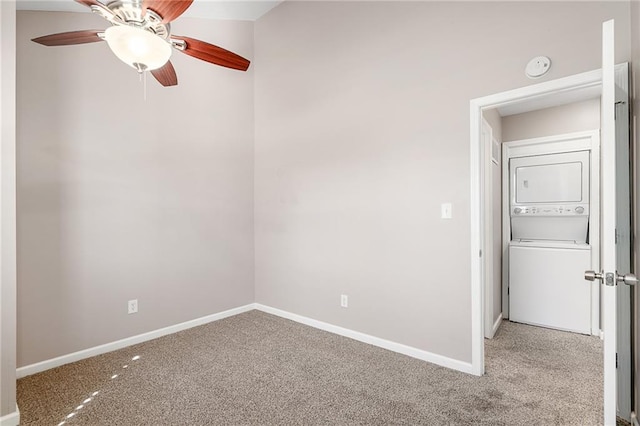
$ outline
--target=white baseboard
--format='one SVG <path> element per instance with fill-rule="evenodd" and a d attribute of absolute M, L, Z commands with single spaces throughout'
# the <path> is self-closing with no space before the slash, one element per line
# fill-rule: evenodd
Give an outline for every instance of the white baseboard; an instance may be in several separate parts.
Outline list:
<path fill-rule="evenodd" d="M 255 309 L 300 323 L 319 329 L 346 337 L 402 354 L 469 374 L 473 374 L 472 364 L 429 352 L 405 345 L 337 326 L 285 311 L 256 303 Z"/>
<path fill-rule="evenodd" d="M 492 336 L 495 336 L 496 333 L 501 324 L 503 317 L 502 313 L 500 313 L 498 317 L 494 323 L 492 329 Z"/>
<path fill-rule="evenodd" d="M 271 314 L 288 319 L 319 329 L 399 353 L 469 374 L 473 374 L 471 363 L 464 362 L 373 336 L 274 308 L 256 303 L 252 303 L 236 308 L 156 330 L 76 352 L 22 367 L 18 368 L 16 374 L 18 379 L 63 365 L 123 348 L 208 323 L 255 309 Z M 0 421 L 0 426 L 13 426 L 13 423 L 4 423 L 4 417 Z M 494 327 L 500 326 L 498 320 Z"/>
<path fill-rule="evenodd" d="M 20 415 L 18 407 L 16 405 L 16 411 L 13 412 L 4 416 L 0 417 L 0 426 L 18 426 L 20 421 Z"/>
<path fill-rule="evenodd" d="M 18 368 L 16 374 L 18 379 L 53 368 L 66 364 L 109 352 L 174 333 L 235 315 L 255 309 L 254 303 L 188 321 L 171 326 L 123 339 L 58 357 L 33 364 Z M 6 426 L 2 422 L 0 426 Z"/>

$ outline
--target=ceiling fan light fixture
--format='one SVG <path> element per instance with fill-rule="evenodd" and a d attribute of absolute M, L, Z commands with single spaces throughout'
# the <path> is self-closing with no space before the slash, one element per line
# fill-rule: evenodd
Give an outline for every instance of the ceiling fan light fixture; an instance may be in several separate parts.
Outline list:
<path fill-rule="evenodd" d="M 113 52 L 119 59 L 140 72 L 147 70 L 154 70 L 159 68 L 166 64 L 172 54 L 172 49 L 170 44 L 160 37 L 146 30 L 128 25 L 117 25 L 109 27 L 105 31 L 105 39 Z"/>
<path fill-rule="evenodd" d="M 115 56 L 141 74 L 147 70 L 163 86 L 168 87 L 178 85 L 176 72 L 169 60 L 174 49 L 184 54 L 211 64 L 235 70 L 247 71 L 250 61 L 230 51 L 209 43 L 194 38 L 171 35 L 171 22 L 182 15 L 195 0 L 75 0 L 108 21 L 113 25 L 105 30 L 97 29 L 65 32 L 41 36 L 31 40 L 45 46 L 65 46 L 106 41 Z"/>

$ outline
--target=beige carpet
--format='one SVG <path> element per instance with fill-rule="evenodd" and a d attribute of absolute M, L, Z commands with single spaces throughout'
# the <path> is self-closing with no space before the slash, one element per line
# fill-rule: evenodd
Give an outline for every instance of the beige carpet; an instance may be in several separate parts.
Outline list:
<path fill-rule="evenodd" d="M 308 425 L 318 424 L 333 425 L 355 424 L 368 425 L 406 424 L 415 425 L 601 425 L 602 378 L 601 341 L 596 338 L 504 322 L 495 339 L 486 342 L 487 375 L 476 377 L 443 368 L 257 311 L 243 314 L 100 356 L 67 365 L 18 380 L 18 401 L 23 425 L 104 425 L 267 425 L 271 424 Z"/>

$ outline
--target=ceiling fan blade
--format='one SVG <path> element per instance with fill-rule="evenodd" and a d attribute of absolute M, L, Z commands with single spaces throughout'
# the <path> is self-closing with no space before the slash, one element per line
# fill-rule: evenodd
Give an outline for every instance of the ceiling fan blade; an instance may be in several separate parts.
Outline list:
<path fill-rule="evenodd" d="M 162 17 L 162 22 L 165 23 L 171 22 L 177 18 L 189 8 L 193 1 L 194 0 L 144 0 L 142 4 L 143 16 L 147 9 L 151 10 Z"/>
<path fill-rule="evenodd" d="M 178 84 L 177 77 L 175 70 L 171 62 L 169 61 L 162 67 L 151 71 L 151 73 L 156 79 L 159 83 L 166 87 L 170 86 L 174 86 Z"/>
<path fill-rule="evenodd" d="M 210 63 L 234 69 L 245 71 L 249 68 L 250 61 L 234 53 L 214 45 L 192 38 L 180 36 L 172 36 L 172 39 L 185 41 L 186 45 L 185 49 L 180 51 L 188 55 Z"/>
<path fill-rule="evenodd" d="M 50 46 L 73 45 L 103 41 L 102 37 L 98 37 L 98 33 L 103 33 L 105 30 L 82 30 L 80 31 L 76 31 L 53 34 L 32 39 L 35 42 L 46 46 Z"/>

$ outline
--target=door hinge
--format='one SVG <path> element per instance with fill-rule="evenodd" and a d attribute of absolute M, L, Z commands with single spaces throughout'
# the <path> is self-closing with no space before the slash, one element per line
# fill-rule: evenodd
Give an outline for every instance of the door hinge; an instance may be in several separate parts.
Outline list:
<path fill-rule="evenodd" d="M 508 287 L 507 289 L 507 293 L 509 296 L 510 292 L 510 287 Z"/>
<path fill-rule="evenodd" d="M 618 244 L 618 231 L 619 230 L 615 229 L 615 244 Z"/>
<path fill-rule="evenodd" d="M 616 351 L 616 355 L 615 359 L 616 363 L 616 368 L 618 368 L 618 354 Z"/>
<path fill-rule="evenodd" d="M 479 257 L 482 257 L 482 250 L 479 250 Z"/>

